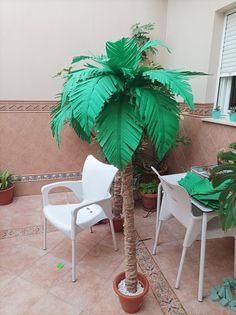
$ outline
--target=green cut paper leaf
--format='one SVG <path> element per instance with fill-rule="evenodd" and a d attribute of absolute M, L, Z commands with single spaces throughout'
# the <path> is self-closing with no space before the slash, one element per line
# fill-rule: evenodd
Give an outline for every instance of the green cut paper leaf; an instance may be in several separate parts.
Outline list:
<path fill-rule="evenodd" d="M 138 121 L 138 116 L 135 114 L 133 106 L 129 105 L 129 100 L 127 97 L 123 97 L 122 99 L 110 101 L 104 108 L 101 114 L 98 119 L 97 128 L 97 138 L 108 161 L 117 167 L 121 170 L 129 163 L 140 141 L 143 132 L 141 127 Z"/>

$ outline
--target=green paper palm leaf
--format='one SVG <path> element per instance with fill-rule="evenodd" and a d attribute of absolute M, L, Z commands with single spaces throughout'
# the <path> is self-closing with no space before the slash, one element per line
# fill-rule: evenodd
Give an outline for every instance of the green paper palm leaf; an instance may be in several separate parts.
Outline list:
<path fill-rule="evenodd" d="M 93 77 L 81 82 L 78 82 L 70 94 L 70 104 L 73 109 L 73 117 L 77 120 L 87 136 L 89 137 L 92 129 L 94 127 L 96 119 L 105 103 L 116 93 L 123 89 L 123 83 L 120 78 L 114 75 L 107 75 L 103 74 L 105 75 Z"/>
<path fill-rule="evenodd" d="M 183 99 L 189 107 L 193 110 L 194 108 L 192 90 L 190 85 L 187 81 L 188 79 L 188 75 L 187 77 L 186 72 L 182 72 L 177 70 L 167 70 L 162 69 L 158 70 L 153 70 L 147 71 L 143 73 L 143 76 L 150 79 L 153 83 L 157 81 L 161 83 L 169 89 L 175 94 L 182 97 Z"/>
<path fill-rule="evenodd" d="M 143 52 L 151 47 L 159 45 L 167 49 L 168 52 L 170 52 L 170 49 L 160 40 L 156 40 L 154 41 L 149 41 L 145 43 L 143 47 L 141 47 L 141 50 L 140 48 L 139 53 L 143 53 Z"/>
<path fill-rule="evenodd" d="M 144 120 L 148 135 L 153 143 L 156 149 L 159 159 L 162 160 L 164 156 L 173 145 L 175 143 L 179 130 L 179 107 L 177 102 L 169 96 L 166 95 L 160 91 L 150 89 L 146 88 L 135 88 L 136 98 L 136 102 L 139 109 L 140 115 Z"/>
<path fill-rule="evenodd" d="M 97 139 L 100 144 L 105 155 L 108 161 L 112 164 L 116 166 L 121 170 L 128 164 L 132 157 L 136 149 L 139 144 L 143 132 L 137 114 L 135 114 L 134 107 L 129 104 L 129 99 L 123 96 L 123 97 L 116 100 L 111 100 L 104 108 L 101 114 L 98 118 L 96 132 L 97 130 Z"/>
<path fill-rule="evenodd" d="M 136 41 L 132 38 L 122 38 L 121 40 L 114 42 L 107 42 L 106 45 L 106 50 L 109 61 L 108 63 L 112 68 L 117 69 L 126 68 L 134 70 L 137 66 L 141 60 L 141 56 L 138 53 L 138 49 Z"/>

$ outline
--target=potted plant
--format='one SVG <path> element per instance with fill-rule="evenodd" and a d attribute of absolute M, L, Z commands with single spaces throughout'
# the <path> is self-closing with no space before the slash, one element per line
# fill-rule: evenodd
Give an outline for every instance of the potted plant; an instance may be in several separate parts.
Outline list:
<path fill-rule="evenodd" d="M 221 109 L 219 105 L 216 105 L 214 109 L 212 111 L 212 118 L 217 119 L 219 119 L 221 115 Z"/>
<path fill-rule="evenodd" d="M 230 121 L 236 121 L 236 107 L 232 107 L 230 108 L 229 117 Z"/>
<path fill-rule="evenodd" d="M 11 176 L 12 177 L 11 173 L 7 170 L 6 170 L 0 173 L 0 205 L 5 205 L 10 204 L 13 200 L 14 190 L 15 186 L 12 182 Z"/>
<path fill-rule="evenodd" d="M 150 210 L 152 210 L 156 208 L 157 202 L 157 183 L 154 179 L 153 181 L 145 183 L 140 183 L 139 190 L 140 188 L 140 194 L 142 202 L 143 205 L 145 209 Z"/>
<path fill-rule="evenodd" d="M 149 48 L 158 45 L 166 47 L 164 43 L 158 40 L 148 41 L 141 49 L 133 38 L 123 38 L 115 42 L 106 42 L 106 55 L 98 56 L 80 56 L 73 59 L 73 64 L 89 58 L 93 63 L 86 63 L 83 68 L 73 69 L 69 68 L 65 75 L 66 80 L 58 103 L 52 111 L 52 117 L 51 126 L 53 135 L 60 144 L 60 135 L 65 123 L 69 123 L 79 137 L 90 143 L 92 130 L 96 132 L 96 138 L 108 162 L 118 167 L 122 174 L 122 185 L 124 228 L 124 245 L 126 269 L 122 276 L 118 275 L 114 281 L 113 286 L 120 299 L 128 301 L 122 307 L 128 312 L 137 312 L 148 289 L 148 281 L 137 272 L 136 249 L 136 239 L 134 221 L 134 203 L 132 186 L 133 182 L 132 157 L 139 144 L 144 132 L 148 135 L 154 146 L 160 161 L 175 141 L 179 131 L 180 107 L 174 96 L 179 95 L 192 110 L 194 106 L 191 87 L 187 81 L 190 77 L 203 73 L 174 70 L 168 70 L 152 68 L 141 64 L 142 53 Z M 131 308 L 127 307 L 131 304 Z"/>
<path fill-rule="evenodd" d="M 225 152 L 221 151 L 222 164 L 219 165 L 210 170 L 210 176 L 212 183 L 214 187 L 222 186 L 222 191 L 219 198 L 220 206 L 218 210 L 217 210 L 223 230 L 226 231 L 231 228 L 236 226 L 236 218 L 235 214 L 236 204 L 236 149 L 236 143 L 231 143 L 229 147 L 233 150 Z"/>

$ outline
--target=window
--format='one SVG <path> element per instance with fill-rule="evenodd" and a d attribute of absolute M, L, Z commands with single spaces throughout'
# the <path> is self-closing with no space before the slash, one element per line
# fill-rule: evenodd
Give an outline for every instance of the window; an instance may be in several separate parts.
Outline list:
<path fill-rule="evenodd" d="M 223 116 L 226 116 L 228 114 L 228 110 L 236 108 L 236 11 L 227 14 L 225 20 L 225 28 L 223 38 L 221 58 L 219 72 L 218 89 L 216 105 L 220 107 Z"/>

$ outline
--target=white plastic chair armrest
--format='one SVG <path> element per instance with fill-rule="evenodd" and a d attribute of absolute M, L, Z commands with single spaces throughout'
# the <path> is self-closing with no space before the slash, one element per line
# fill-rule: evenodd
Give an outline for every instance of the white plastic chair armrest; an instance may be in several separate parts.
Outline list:
<path fill-rule="evenodd" d="M 45 206 L 49 205 L 48 195 L 50 190 L 51 190 L 54 188 L 60 187 L 64 187 L 70 189 L 81 201 L 83 198 L 82 186 L 82 182 L 81 180 L 79 181 L 66 181 L 53 183 L 46 185 L 44 185 L 41 189 L 43 200 L 43 206 Z"/>

